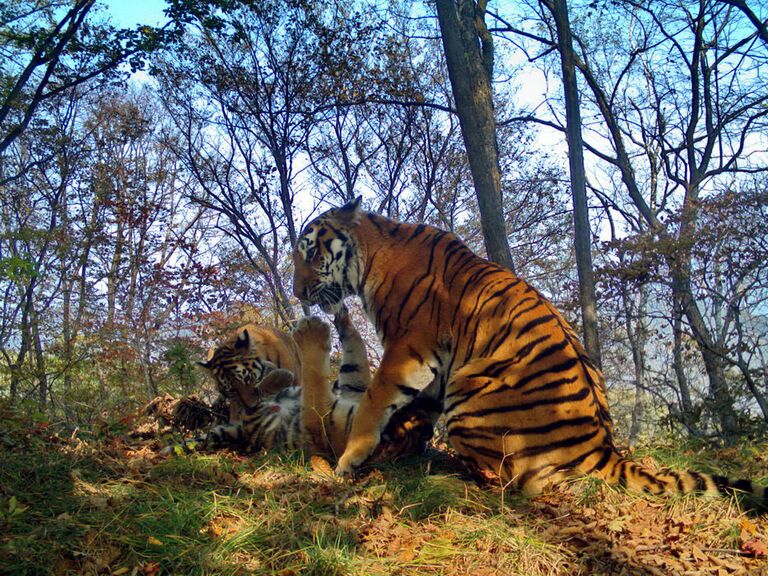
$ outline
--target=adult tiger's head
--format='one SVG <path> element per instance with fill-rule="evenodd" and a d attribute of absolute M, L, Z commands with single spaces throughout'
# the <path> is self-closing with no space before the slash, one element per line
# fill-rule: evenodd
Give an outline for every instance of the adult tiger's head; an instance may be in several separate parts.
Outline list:
<path fill-rule="evenodd" d="M 361 214 L 361 196 L 340 208 L 327 211 L 307 225 L 298 239 L 293 255 L 294 267 L 294 295 L 303 302 L 318 305 L 327 313 L 337 313 L 340 309 L 344 298 L 357 293 L 359 285 L 359 274 L 360 268 L 358 248 L 351 231 L 359 222 Z"/>

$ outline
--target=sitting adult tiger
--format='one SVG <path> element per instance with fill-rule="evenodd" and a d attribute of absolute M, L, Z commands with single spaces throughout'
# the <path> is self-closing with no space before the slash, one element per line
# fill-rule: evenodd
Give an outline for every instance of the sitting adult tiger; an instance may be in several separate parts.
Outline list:
<path fill-rule="evenodd" d="M 689 472 L 668 471 L 656 474 L 616 452 L 602 374 L 587 356 L 573 329 L 546 298 L 509 270 L 477 256 L 453 234 L 428 226 L 403 223 L 360 210 L 360 198 L 340 208 L 327 211 L 304 227 L 294 252 L 294 293 L 302 301 L 320 305 L 327 313 L 337 310 L 346 296 L 359 295 L 384 347 L 381 363 L 358 408 L 344 454 L 338 460 L 337 473 L 348 473 L 365 461 L 379 442 L 380 432 L 393 412 L 415 399 L 427 397 L 443 404 L 449 441 L 465 464 L 480 476 L 500 476 L 504 482 L 512 481 L 528 493 L 537 493 L 543 486 L 570 475 L 594 473 L 607 481 L 654 493 L 692 491 L 726 492 L 736 489 L 753 493 L 765 503 L 765 490 L 745 481 L 730 482 L 725 478 Z"/>

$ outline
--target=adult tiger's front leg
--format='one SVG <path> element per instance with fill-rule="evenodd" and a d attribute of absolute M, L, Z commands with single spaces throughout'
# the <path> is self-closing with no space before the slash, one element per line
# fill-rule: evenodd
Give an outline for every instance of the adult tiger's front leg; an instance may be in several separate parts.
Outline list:
<path fill-rule="evenodd" d="M 382 431 L 395 411 L 409 403 L 420 392 L 427 388 L 434 378 L 432 369 L 414 347 L 400 342 L 400 345 L 386 348 L 380 367 L 376 372 L 370 385 L 362 397 L 355 416 L 345 451 L 337 463 L 336 474 L 350 474 L 370 456 L 379 444 Z"/>

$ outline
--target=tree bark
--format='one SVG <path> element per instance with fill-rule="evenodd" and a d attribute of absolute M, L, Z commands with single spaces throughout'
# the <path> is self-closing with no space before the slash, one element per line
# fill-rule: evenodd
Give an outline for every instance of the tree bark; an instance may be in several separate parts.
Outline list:
<path fill-rule="evenodd" d="M 697 232 L 698 204 L 699 194 L 698 175 L 695 170 L 691 176 L 692 184 L 687 187 L 682 212 L 677 249 L 669 259 L 672 290 L 684 316 L 688 322 L 701 354 L 709 382 L 709 393 L 713 414 L 719 422 L 721 436 L 728 442 L 733 441 L 740 433 L 733 397 L 726 382 L 723 361 L 715 339 L 703 316 L 693 293 L 691 282 L 692 255 L 690 246 Z M 694 154 L 692 149 L 689 153 L 690 166 L 694 166 Z M 688 129 L 691 135 L 689 142 L 693 141 L 692 129 Z"/>
<path fill-rule="evenodd" d="M 635 397 L 633 406 L 631 424 L 629 434 L 629 445 L 636 444 L 642 432 L 645 409 L 645 400 L 646 372 L 645 367 L 646 359 L 645 348 L 648 337 L 648 328 L 646 322 L 648 290 L 647 285 L 643 284 L 639 287 L 637 309 L 634 319 L 631 312 L 629 300 L 631 296 L 626 290 L 622 296 L 624 301 L 626 329 L 632 350 L 635 380 Z"/>
<path fill-rule="evenodd" d="M 503 211 L 501 183 L 491 82 L 492 77 L 493 53 L 492 41 L 484 25 L 485 0 L 480 0 L 477 4 L 472 0 L 436 0 L 437 12 L 450 81 L 478 202 L 487 256 L 491 260 L 513 270 L 513 262 L 507 237 Z"/>
<path fill-rule="evenodd" d="M 682 315 L 676 302 L 674 311 L 673 332 L 673 366 L 675 373 L 680 394 L 681 423 L 692 432 L 696 430 L 697 424 L 694 420 L 694 412 L 690 389 L 684 367 L 682 336 Z"/>
<path fill-rule="evenodd" d="M 49 391 L 47 374 L 45 364 L 45 358 L 40 335 L 39 320 L 37 313 L 34 306 L 31 307 L 30 322 L 35 354 L 35 372 L 38 385 L 38 403 L 40 412 L 44 413 L 47 407 L 48 389 Z"/>
<path fill-rule="evenodd" d="M 575 61 L 567 6 L 565 0 L 554 0 L 545 2 L 553 14 L 557 30 L 558 45 L 561 61 L 566 113 L 566 135 L 568 144 L 574 219 L 575 240 L 574 244 L 579 283 L 580 302 L 582 317 L 584 344 L 589 355 L 597 365 L 601 367 L 601 356 L 593 266 L 591 252 L 591 234 L 588 213 L 579 99 L 579 94 L 575 71 Z"/>

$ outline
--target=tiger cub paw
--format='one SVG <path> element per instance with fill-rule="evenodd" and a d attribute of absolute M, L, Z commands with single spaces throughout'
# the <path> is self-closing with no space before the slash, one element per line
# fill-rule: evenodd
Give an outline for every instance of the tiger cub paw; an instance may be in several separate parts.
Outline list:
<path fill-rule="evenodd" d="M 344 338 L 354 330 L 351 317 L 348 310 L 345 305 L 342 304 L 340 309 L 334 316 L 333 322 L 338 334 L 342 338 Z"/>
<path fill-rule="evenodd" d="M 323 355 L 329 355 L 331 348 L 331 330 L 329 324 L 315 316 L 301 318 L 293 332 L 293 338 L 301 350 L 303 356 L 314 353 L 320 353 Z"/>
<path fill-rule="evenodd" d="M 274 395 L 287 388 L 297 385 L 294 374 L 290 371 L 286 369 L 280 369 L 278 368 L 268 373 L 261 381 L 258 386 L 259 393 L 266 395 Z"/>

